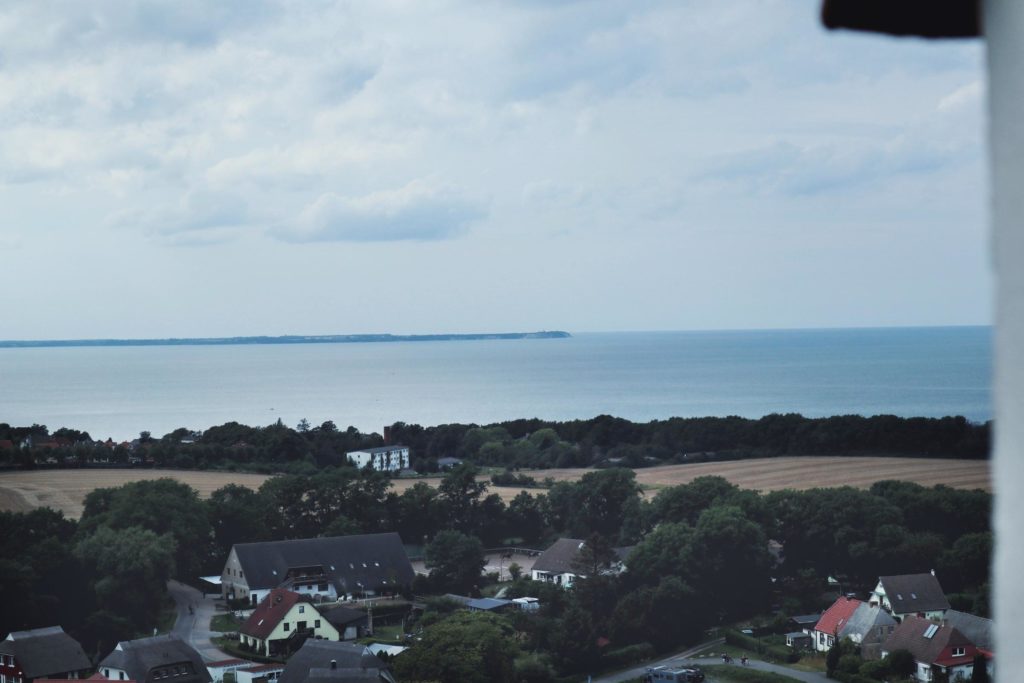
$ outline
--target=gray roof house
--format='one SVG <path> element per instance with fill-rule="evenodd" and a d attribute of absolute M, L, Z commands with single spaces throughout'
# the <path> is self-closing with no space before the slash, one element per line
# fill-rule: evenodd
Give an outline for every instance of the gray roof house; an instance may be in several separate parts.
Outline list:
<path fill-rule="evenodd" d="M 37 678 L 80 678 L 92 668 L 92 664 L 79 643 L 63 631 L 60 625 L 38 629 L 12 632 L 0 643 L 0 668 L 5 674 L 8 680 L 20 678 L 24 683 L 28 683 Z"/>
<path fill-rule="evenodd" d="M 910 614 L 931 619 L 941 619 L 943 614 L 950 609 L 950 605 L 933 571 L 932 573 L 889 576 L 881 576 L 877 585 L 870 597 L 870 602 L 880 605 L 887 610 L 898 620 Z"/>
<path fill-rule="evenodd" d="M 365 645 L 323 640 L 307 640 L 304 644 L 288 661 L 277 683 L 354 683 L 366 681 L 383 681 L 387 683 L 396 683 L 385 663 L 369 651 Z"/>
<path fill-rule="evenodd" d="M 119 642 L 114 650 L 102 660 L 99 666 L 99 673 L 110 680 L 132 680 L 138 683 L 153 683 L 167 680 L 174 683 L 210 683 L 212 679 L 199 653 L 192 647 L 176 636 L 162 635 L 153 637 Z"/>
<path fill-rule="evenodd" d="M 577 560 L 585 543 L 583 539 L 560 538 L 537 558 L 532 567 L 532 579 L 569 587 L 573 585 L 575 578 L 583 576 L 578 573 Z M 624 562 L 635 546 L 612 548 L 619 561 L 611 569 L 611 573 L 620 573 L 624 568 Z"/>
<path fill-rule="evenodd" d="M 996 648 L 993 635 L 993 620 L 951 609 L 944 614 L 944 624 L 952 627 L 962 633 L 974 644 L 978 647 L 991 652 Z"/>
<path fill-rule="evenodd" d="M 330 599 L 365 593 L 396 592 L 412 583 L 414 572 L 398 533 L 381 533 L 332 537 L 238 544 L 232 547 L 221 576 L 223 594 L 226 599 L 246 599 L 256 605 L 271 589 L 282 587 L 310 597 L 319 596 Z"/>
<path fill-rule="evenodd" d="M 855 643 L 860 644 L 862 656 L 866 659 L 879 659 L 881 645 L 894 630 L 897 623 L 893 617 L 878 605 L 862 602 L 842 626 L 839 632 L 839 638 L 849 638 Z"/>

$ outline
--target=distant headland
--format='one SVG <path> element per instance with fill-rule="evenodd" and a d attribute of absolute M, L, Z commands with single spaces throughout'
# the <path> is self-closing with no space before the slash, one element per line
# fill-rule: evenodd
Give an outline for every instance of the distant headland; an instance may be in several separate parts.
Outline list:
<path fill-rule="evenodd" d="M 548 339 L 571 338 L 571 334 L 564 331 L 538 331 L 534 332 L 444 334 L 401 335 L 387 334 L 251 336 L 212 338 L 117 339 L 37 340 L 0 340 L 0 348 L 151 346 L 180 346 L 199 345 L 203 346 L 238 345 L 365 343 L 398 342 Z"/>

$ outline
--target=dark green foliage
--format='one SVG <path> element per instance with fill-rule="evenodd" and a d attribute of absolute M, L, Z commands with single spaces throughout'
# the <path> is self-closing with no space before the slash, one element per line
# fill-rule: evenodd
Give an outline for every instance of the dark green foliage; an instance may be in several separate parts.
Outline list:
<path fill-rule="evenodd" d="M 846 673 L 854 674 L 859 672 L 862 662 L 861 658 L 855 654 L 842 654 L 839 658 L 836 668 L 836 670 Z"/>
<path fill-rule="evenodd" d="M 972 674 L 970 679 L 971 683 L 989 683 L 990 677 L 987 668 L 987 661 L 984 655 L 979 654 L 974 657 Z"/>
<path fill-rule="evenodd" d="M 450 530 L 438 533 L 425 549 L 426 566 L 430 573 L 431 584 L 437 592 L 453 592 L 457 593 L 469 591 L 479 584 L 481 572 L 485 564 L 483 544 L 476 538 L 457 531 Z"/>
<path fill-rule="evenodd" d="M 793 683 L 800 680 L 792 677 L 770 672 L 761 671 L 751 668 L 740 667 L 733 665 L 710 665 L 701 667 L 709 681 L 719 681 L 733 683 Z"/>
<path fill-rule="evenodd" d="M 393 669 L 397 679 L 410 682 L 423 681 L 435 681 L 441 683 L 510 683 L 515 680 L 514 661 L 519 652 L 507 622 L 492 614 L 459 612 L 424 629 L 421 639 L 394 661 Z"/>
<path fill-rule="evenodd" d="M 880 681 L 885 679 L 889 673 L 888 662 L 879 660 L 877 661 L 866 661 L 861 664 L 858 673 L 863 677 Z"/>
<path fill-rule="evenodd" d="M 772 645 L 758 638 L 744 634 L 734 629 L 726 629 L 724 635 L 727 643 L 759 654 L 772 661 L 793 663 L 799 661 L 800 654 L 782 645 Z"/>
<path fill-rule="evenodd" d="M 601 658 L 603 666 L 607 668 L 619 668 L 648 660 L 654 657 L 656 653 L 656 648 L 650 643 L 643 642 L 610 650 L 604 653 Z"/>
<path fill-rule="evenodd" d="M 906 650 L 896 650 L 888 655 L 884 660 L 885 664 L 892 673 L 899 677 L 904 678 L 909 677 L 916 669 L 916 662 L 912 654 Z"/>

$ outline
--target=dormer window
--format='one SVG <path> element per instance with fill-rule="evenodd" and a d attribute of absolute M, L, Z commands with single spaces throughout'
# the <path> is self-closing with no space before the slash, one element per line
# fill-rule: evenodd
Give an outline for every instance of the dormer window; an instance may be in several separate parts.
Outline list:
<path fill-rule="evenodd" d="M 952 657 L 956 657 L 965 656 L 966 652 L 964 647 L 953 647 Z"/>

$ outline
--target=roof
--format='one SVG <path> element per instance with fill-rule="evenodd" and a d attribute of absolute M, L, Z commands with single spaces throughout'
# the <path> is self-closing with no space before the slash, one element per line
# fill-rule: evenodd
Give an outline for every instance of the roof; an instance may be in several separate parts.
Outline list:
<path fill-rule="evenodd" d="M 238 544 L 233 547 L 240 563 L 250 590 L 276 588 L 287 582 L 289 568 L 322 567 L 326 580 L 331 582 L 339 592 L 350 593 L 376 589 L 381 586 L 396 587 L 411 584 L 415 574 L 398 533 L 387 533 Z"/>
<path fill-rule="evenodd" d="M 894 614 L 901 614 L 945 610 L 949 609 L 950 605 L 935 575 L 928 573 L 890 576 L 883 576 L 879 578 Z"/>
<path fill-rule="evenodd" d="M 186 667 L 186 674 L 174 677 L 175 683 L 210 683 L 211 677 L 201 657 L 197 651 L 175 635 L 162 635 L 136 640 L 119 642 L 115 649 L 101 661 L 100 666 L 112 667 L 126 671 L 130 678 L 141 683 L 151 683 L 155 680 L 154 671 L 166 666 L 181 665 Z"/>
<path fill-rule="evenodd" d="M 79 643 L 63 631 L 60 625 L 37 629 L 10 633 L 5 640 L 0 641 L 0 652 L 14 656 L 21 668 L 25 678 L 38 678 L 91 668 L 92 664 Z"/>
<path fill-rule="evenodd" d="M 437 460 L 437 464 L 440 466 L 449 465 L 455 465 L 460 464 L 464 461 L 462 459 L 454 457 L 442 457 Z"/>
<path fill-rule="evenodd" d="M 963 633 L 975 646 L 988 651 L 994 650 L 995 644 L 993 636 L 993 620 L 955 610 L 948 610 L 943 617 L 943 622 Z"/>
<path fill-rule="evenodd" d="M 585 540 L 568 538 L 560 538 L 537 558 L 532 567 L 533 570 L 554 573 L 578 573 L 573 567 Z M 612 548 L 620 561 L 624 561 L 635 546 Z"/>
<path fill-rule="evenodd" d="M 340 628 L 350 625 L 365 625 L 368 621 L 368 617 L 366 612 L 360 611 L 340 606 L 328 610 L 322 611 L 321 616 L 334 626 Z"/>
<path fill-rule="evenodd" d="M 408 446 L 396 445 L 360 449 L 348 452 L 345 454 L 358 453 L 367 453 L 374 454 L 391 452 L 397 450 L 408 450 Z"/>
<path fill-rule="evenodd" d="M 207 668 L 220 668 L 240 666 L 247 666 L 251 664 L 251 662 L 245 660 L 234 658 L 227 659 L 208 662 L 206 664 Z"/>
<path fill-rule="evenodd" d="M 293 591 L 278 588 L 271 591 L 266 596 L 256 607 L 245 622 L 239 629 L 240 633 L 262 640 L 266 640 L 280 623 L 297 603 L 304 602 L 303 597 Z M 315 611 L 314 607 L 310 604 L 310 609 Z"/>
<path fill-rule="evenodd" d="M 903 649 L 910 651 L 918 662 L 929 664 L 940 662 L 945 666 L 971 661 L 976 649 L 966 636 L 955 628 L 913 616 L 908 616 L 896 628 L 883 644 L 882 649 L 887 652 Z M 965 655 L 955 658 L 943 657 L 943 651 L 952 646 L 965 648 Z"/>
<path fill-rule="evenodd" d="M 468 602 L 467 605 L 471 610 L 479 610 L 488 611 L 502 608 L 512 604 L 511 600 L 507 600 L 492 598 L 483 598 L 479 599 L 474 599 Z"/>
<path fill-rule="evenodd" d="M 843 628 L 855 611 L 862 603 L 860 600 L 854 598 L 840 597 L 823 613 L 814 628 L 815 631 L 831 634 L 835 634 L 841 632 Z"/>
<path fill-rule="evenodd" d="M 469 597 L 449 593 L 442 595 L 442 599 L 456 602 L 464 606 L 468 606 L 474 599 Z"/>
<path fill-rule="evenodd" d="M 351 643 L 308 639 L 303 645 L 288 661 L 278 683 L 306 683 L 316 678 L 328 678 L 334 683 L 340 683 L 343 679 L 342 674 L 350 675 L 373 671 L 387 670 L 387 666 L 364 646 Z M 369 678 L 357 678 L 351 680 L 377 680 L 376 676 Z M 332 661 L 336 662 L 336 668 L 332 671 L 319 671 L 330 670 Z"/>
<path fill-rule="evenodd" d="M 260 664 L 248 666 L 244 670 L 249 673 L 259 673 L 271 671 L 283 671 L 284 667 L 284 664 L 278 663 L 267 663 L 265 664 Z"/>
<path fill-rule="evenodd" d="M 840 637 L 845 637 L 856 633 L 863 638 L 877 627 L 885 627 L 894 626 L 897 622 L 891 615 L 879 606 L 861 602 L 841 628 L 839 633 Z"/>
<path fill-rule="evenodd" d="M 811 626 L 815 625 L 821 619 L 821 613 L 813 613 L 815 614 L 799 615 L 790 617 L 790 620 L 800 625 Z"/>

